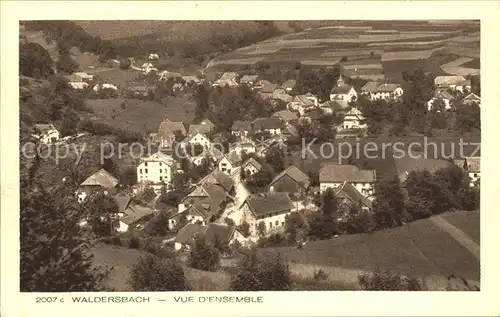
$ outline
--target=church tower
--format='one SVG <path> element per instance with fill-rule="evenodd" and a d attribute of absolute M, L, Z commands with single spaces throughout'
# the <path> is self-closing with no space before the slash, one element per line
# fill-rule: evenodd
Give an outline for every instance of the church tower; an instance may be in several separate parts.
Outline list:
<path fill-rule="evenodd" d="M 344 86 L 345 84 L 344 80 L 343 79 L 343 78 L 341 73 L 337 81 L 337 87 Z"/>

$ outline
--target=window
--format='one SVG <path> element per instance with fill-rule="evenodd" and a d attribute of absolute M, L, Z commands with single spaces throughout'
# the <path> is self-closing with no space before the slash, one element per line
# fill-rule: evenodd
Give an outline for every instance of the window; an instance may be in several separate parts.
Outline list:
<path fill-rule="evenodd" d="M 285 222 L 284 221 L 280 224 L 283 226 L 285 226 Z"/>
<path fill-rule="evenodd" d="M 159 173 L 162 173 L 162 169 L 159 169 Z"/>
<path fill-rule="evenodd" d="M 162 181 L 163 179 L 162 175 L 161 177 L 160 175 L 159 180 Z"/>
<path fill-rule="evenodd" d="M 140 169 L 140 173 L 142 173 L 142 169 Z"/>
<path fill-rule="evenodd" d="M 144 165 L 147 167 L 148 166 L 147 163 L 146 161 Z"/>
<path fill-rule="evenodd" d="M 162 162 L 161 163 L 160 161 L 159 166 L 162 166 Z"/>
<path fill-rule="evenodd" d="M 272 228 L 273 226 L 272 222 L 269 222 L 269 227 Z"/>
<path fill-rule="evenodd" d="M 277 219 L 275 222 L 276 227 L 277 226 L 279 225 L 279 221 Z"/>
<path fill-rule="evenodd" d="M 145 169 L 145 173 L 148 173 L 148 169 Z"/>

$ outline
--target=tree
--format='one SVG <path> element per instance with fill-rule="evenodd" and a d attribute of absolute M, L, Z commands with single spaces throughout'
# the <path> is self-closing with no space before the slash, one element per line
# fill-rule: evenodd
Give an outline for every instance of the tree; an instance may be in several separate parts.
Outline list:
<path fill-rule="evenodd" d="M 53 61 L 48 52 L 41 45 L 34 43 L 28 43 L 26 44 L 21 44 L 19 48 L 19 70 L 21 75 L 38 78 L 48 78 L 54 74 L 53 65 Z"/>
<path fill-rule="evenodd" d="M 120 63 L 119 67 L 122 69 L 127 69 L 131 67 L 131 63 L 130 59 L 126 58 L 122 58 L 120 61 Z"/>
<path fill-rule="evenodd" d="M 64 54 L 59 56 L 59 60 L 56 63 L 56 68 L 60 73 L 67 74 L 71 74 L 79 70 L 79 66 L 77 62 L 68 54 Z"/>
<path fill-rule="evenodd" d="M 25 292 L 90 292 L 104 290 L 102 282 L 107 273 L 102 267 L 96 267 L 92 261 L 91 244 L 78 224 L 80 212 L 73 194 L 77 186 L 69 186 L 65 183 L 57 185 L 49 189 L 40 183 L 39 163 L 41 158 L 36 158 L 28 163 L 21 155 L 20 203 L 20 291 Z"/>
<path fill-rule="evenodd" d="M 137 180 L 137 168 L 134 166 L 127 166 L 119 173 L 120 178 L 120 182 L 121 184 L 131 186 L 136 184 Z"/>
<path fill-rule="evenodd" d="M 257 226 L 257 230 L 258 234 L 260 237 L 264 237 L 266 234 L 266 226 L 264 221 L 260 221 Z"/>
<path fill-rule="evenodd" d="M 267 187 L 270 183 L 274 177 L 274 172 L 270 166 L 264 163 L 261 170 L 248 177 L 246 183 L 248 190 L 253 193 L 257 193 L 265 191 Z"/>
<path fill-rule="evenodd" d="M 236 291 L 283 291 L 290 290 L 293 284 L 290 271 L 288 264 L 279 253 L 264 257 L 259 257 L 255 249 L 254 249 L 238 264 L 238 272 L 233 278 L 231 282 L 231 290 Z"/>
<path fill-rule="evenodd" d="M 78 131 L 78 125 L 80 121 L 80 119 L 78 115 L 74 110 L 70 109 L 64 113 L 63 118 L 61 125 L 60 133 L 64 136 L 68 136 L 73 135 Z"/>
<path fill-rule="evenodd" d="M 376 222 L 379 229 L 392 227 L 401 225 L 403 221 L 410 220 L 405 209 L 405 196 L 398 177 L 396 175 L 393 179 L 387 180 L 382 179 L 376 182 L 375 187 L 375 200 L 372 208 L 374 215 L 375 222 Z"/>
<path fill-rule="evenodd" d="M 207 242 L 204 236 L 200 236 L 195 239 L 193 247 L 190 253 L 190 259 L 189 259 L 191 267 L 202 270 L 209 271 L 216 271 L 220 266 L 220 256 L 219 251 L 212 245 Z"/>
<path fill-rule="evenodd" d="M 239 227 L 240 228 L 238 228 L 244 237 L 248 237 L 250 234 L 250 226 L 248 222 L 247 221 L 243 221 Z"/>
<path fill-rule="evenodd" d="M 294 212 L 287 216 L 285 220 L 285 232 L 289 234 L 290 241 L 298 242 L 303 240 L 307 234 L 309 230 L 309 226 L 305 217 L 299 212 Z"/>
<path fill-rule="evenodd" d="M 88 222 L 91 226 L 93 231 L 97 236 L 102 237 L 111 235 L 113 231 L 113 223 L 119 211 L 119 208 L 116 201 L 113 198 L 106 194 L 101 192 L 98 192 L 91 195 L 85 205 L 85 213 L 88 219 Z"/>
<path fill-rule="evenodd" d="M 280 148 L 272 148 L 268 153 L 265 160 L 273 169 L 275 173 L 279 173 L 283 171 L 285 168 L 285 156 L 283 152 Z"/>
<path fill-rule="evenodd" d="M 153 255 L 147 255 L 140 258 L 131 271 L 128 283 L 131 287 L 133 291 L 185 291 L 189 289 L 183 268 L 174 256 L 166 259 L 162 259 Z"/>

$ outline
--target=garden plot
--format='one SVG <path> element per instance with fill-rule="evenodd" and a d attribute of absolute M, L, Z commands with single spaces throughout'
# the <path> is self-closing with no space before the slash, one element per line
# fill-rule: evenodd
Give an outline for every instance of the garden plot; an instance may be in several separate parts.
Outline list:
<path fill-rule="evenodd" d="M 213 61 L 210 66 L 223 65 L 252 65 L 264 60 L 264 57 L 255 57 L 253 58 L 232 59 L 228 60 Z"/>
<path fill-rule="evenodd" d="M 382 64 L 378 63 L 380 64 L 357 64 L 347 65 L 343 65 L 343 69 L 346 70 L 355 70 L 374 69 L 381 69 L 383 68 Z"/>
<path fill-rule="evenodd" d="M 437 48 L 435 49 L 416 51 L 411 51 L 389 52 L 384 52 L 382 55 L 382 61 L 403 60 L 408 60 L 427 59 L 436 51 L 443 49 L 441 48 Z"/>
<path fill-rule="evenodd" d="M 353 50 L 344 49 L 340 50 L 336 50 L 331 52 L 325 52 L 320 55 L 323 57 L 334 57 L 353 56 L 370 56 L 372 52 L 374 56 L 375 55 L 380 55 L 385 51 L 378 49 L 373 49 Z"/>
<path fill-rule="evenodd" d="M 339 63 L 340 59 L 308 59 L 306 60 L 302 60 L 299 62 L 303 65 L 312 66 L 330 66 L 335 65 Z"/>

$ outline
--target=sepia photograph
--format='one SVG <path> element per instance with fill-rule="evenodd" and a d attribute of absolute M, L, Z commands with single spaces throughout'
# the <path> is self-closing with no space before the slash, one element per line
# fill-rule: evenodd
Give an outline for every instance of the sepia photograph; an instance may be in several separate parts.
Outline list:
<path fill-rule="evenodd" d="M 24 20 L 19 22 L 20 292 L 295 291 L 480 291 L 480 227 L 481 133 L 480 20 L 221 20 L 217 21 L 117 20 Z"/>

